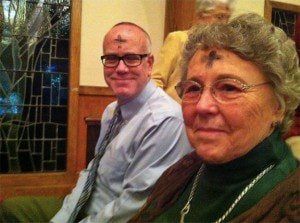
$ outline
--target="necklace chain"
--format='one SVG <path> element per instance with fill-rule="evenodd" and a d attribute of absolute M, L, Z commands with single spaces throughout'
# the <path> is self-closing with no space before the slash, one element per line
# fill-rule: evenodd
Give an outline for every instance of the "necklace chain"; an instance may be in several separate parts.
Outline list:
<path fill-rule="evenodd" d="M 255 177 L 243 190 L 234 201 L 228 209 L 215 223 L 220 223 L 231 213 L 234 208 L 238 203 L 251 188 L 267 173 L 276 165 L 272 164 L 266 168 Z M 199 169 L 193 183 L 191 191 L 187 202 L 181 211 L 181 216 L 180 223 L 184 223 L 184 219 L 187 214 L 189 213 L 190 209 L 190 202 L 192 201 L 196 188 L 198 184 L 199 178 L 204 168 L 204 165 L 202 165 Z"/>
<path fill-rule="evenodd" d="M 187 202 L 181 211 L 181 218 L 180 223 L 184 223 L 184 221 L 185 215 L 189 213 L 190 207 L 190 203 L 193 198 L 195 190 L 197 186 L 199 179 L 200 176 L 204 168 L 204 164 L 203 166 L 202 164 L 198 171 L 192 186 L 191 193 L 190 191 L 189 197 Z"/>

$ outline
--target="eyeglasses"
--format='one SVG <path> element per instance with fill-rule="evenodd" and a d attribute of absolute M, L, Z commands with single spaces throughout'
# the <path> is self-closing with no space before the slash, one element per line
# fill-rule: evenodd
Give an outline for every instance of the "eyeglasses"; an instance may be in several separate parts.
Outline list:
<path fill-rule="evenodd" d="M 196 103 L 198 102 L 205 87 L 209 87 L 211 93 L 218 103 L 228 103 L 240 97 L 250 89 L 256 87 L 271 83 L 270 82 L 266 82 L 254 85 L 252 84 L 246 84 L 236 79 L 227 78 L 225 79 L 221 79 L 216 81 L 210 86 L 204 86 L 194 81 L 189 80 L 180 82 L 175 86 L 177 93 L 183 102 Z"/>
<path fill-rule="evenodd" d="M 121 59 L 125 64 L 126 66 L 131 67 L 136 67 L 140 65 L 142 61 L 143 58 L 148 56 L 150 54 L 127 54 L 125 55 L 120 57 L 116 55 L 105 55 L 101 56 L 101 60 L 104 66 L 107 67 L 112 68 L 117 67 Z"/>

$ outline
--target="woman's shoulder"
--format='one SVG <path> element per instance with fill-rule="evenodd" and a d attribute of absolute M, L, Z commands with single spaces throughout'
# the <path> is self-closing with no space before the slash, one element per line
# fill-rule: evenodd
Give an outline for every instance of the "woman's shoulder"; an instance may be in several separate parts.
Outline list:
<path fill-rule="evenodd" d="M 300 166 L 295 171 L 290 174 L 286 179 L 279 184 L 253 207 L 236 218 L 231 222 L 300 222 L 300 206 L 296 205 L 300 198 L 300 189 L 299 185 L 300 173 Z"/>

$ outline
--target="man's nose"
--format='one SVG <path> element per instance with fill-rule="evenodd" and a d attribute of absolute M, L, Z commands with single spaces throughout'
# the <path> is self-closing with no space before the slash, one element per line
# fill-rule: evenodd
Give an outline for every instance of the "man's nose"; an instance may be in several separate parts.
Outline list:
<path fill-rule="evenodd" d="M 128 67 L 123 60 L 120 60 L 118 66 L 116 68 L 116 72 L 120 73 L 127 72 L 128 71 Z"/>

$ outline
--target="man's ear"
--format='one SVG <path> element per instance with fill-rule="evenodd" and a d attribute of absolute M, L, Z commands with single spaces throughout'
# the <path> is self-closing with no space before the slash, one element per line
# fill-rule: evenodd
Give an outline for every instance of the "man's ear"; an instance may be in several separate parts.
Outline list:
<path fill-rule="evenodd" d="M 153 54 L 150 54 L 148 57 L 147 62 L 149 66 L 149 72 L 148 76 L 150 77 L 152 73 L 152 70 L 154 62 L 154 58 Z"/>
<path fill-rule="evenodd" d="M 153 54 L 150 54 L 148 57 L 148 61 L 149 65 L 151 68 L 152 69 L 154 62 L 154 58 Z"/>

